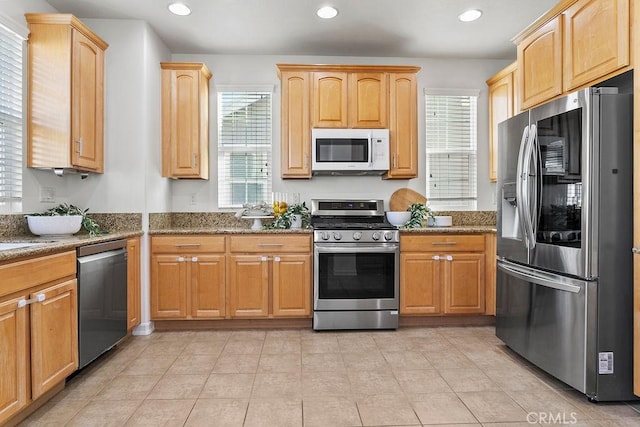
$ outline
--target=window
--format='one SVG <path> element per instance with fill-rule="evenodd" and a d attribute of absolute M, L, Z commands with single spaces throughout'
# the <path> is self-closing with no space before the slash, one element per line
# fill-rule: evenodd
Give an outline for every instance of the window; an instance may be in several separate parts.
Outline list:
<path fill-rule="evenodd" d="M 271 198 L 272 136 L 272 90 L 227 90 L 219 86 L 218 99 L 218 208 L 239 208 L 246 203 L 255 204 L 262 201 L 269 202 Z"/>
<path fill-rule="evenodd" d="M 426 125 L 426 193 L 431 209 L 438 210 L 475 209 L 477 201 L 477 92 L 448 90 L 444 91 L 427 90 L 425 97 Z"/>
<path fill-rule="evenodd" d="M 23 80 L 23 67 L 22 63 L 24 38 L 0 23 L 0 206 L 10 208 L 22 200 L 22 162 L 23 118 L 22 110 L 23 98 L 22 84 Z"/>

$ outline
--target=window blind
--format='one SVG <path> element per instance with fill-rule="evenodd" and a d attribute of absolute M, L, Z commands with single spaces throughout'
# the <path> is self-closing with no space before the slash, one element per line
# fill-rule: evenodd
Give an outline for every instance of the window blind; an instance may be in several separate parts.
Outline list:
<path fill-rule="evenodd" d="M 272 97 L 270 91 L 246 90 L 218 91 L 218 208 L 235 208 L 247 203 L 254 204 L 262 201 L 271 202 L 272 136 Z"/>
<path fill-rule="evenodd" d="M 426 192 L 430 207 L 436 210 L 459 209 L 475 209 L 477 200 L 477 95 L 449 93 L 431 93 L 427 92 L 425 96 L 426 126 Z"/>
<path fill-rule="evenodd" d="M 23 52 L 23 38 L 0 23 L 0 203 L 4 204 L 22 200 L 22 137 L 23 133 L 22 92 L 23 68 L 22 64 Z"/>

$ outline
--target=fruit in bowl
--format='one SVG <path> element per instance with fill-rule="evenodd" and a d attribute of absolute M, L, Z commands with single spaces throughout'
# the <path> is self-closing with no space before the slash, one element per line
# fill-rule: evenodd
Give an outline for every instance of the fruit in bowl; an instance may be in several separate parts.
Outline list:
<path fill-rule="evenodd" d="M 405 225 L 411 217 L 411 211 L 387 211 L 386 216 L 389 223 L 397 227 Z"/>

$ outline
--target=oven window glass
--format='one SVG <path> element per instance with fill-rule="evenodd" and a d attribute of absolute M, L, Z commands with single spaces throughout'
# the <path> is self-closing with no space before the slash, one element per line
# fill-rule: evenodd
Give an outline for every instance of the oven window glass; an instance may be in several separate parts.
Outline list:
<path fill-rule="evenodd" d="M 538 121 L 537 125 L 539 153 L 539 170 L 541 185 L 537 188 L 540 205 L 536 240 L 541 243 L 578 248 L 582 246 L 581 241 L 582 179 L 581 157 L 582 147 L 582 109 L 577 109 L 562 114 Z"/>
<path fill-rule="evenodd" d="M 369 161 L 369 141 L 365 138 L 341 138 L 337 139 L 331 138 L 318 138 L 316 141 L 316 162 L 363 162 L 365 163 Z"/>
<path fill-rule="evenodd" d="M 381 298 L 394 298 L 395 253 L 319 253 L 317 266 L 319 277 L 318 290 L 320 299 L 358 299 Z"/>

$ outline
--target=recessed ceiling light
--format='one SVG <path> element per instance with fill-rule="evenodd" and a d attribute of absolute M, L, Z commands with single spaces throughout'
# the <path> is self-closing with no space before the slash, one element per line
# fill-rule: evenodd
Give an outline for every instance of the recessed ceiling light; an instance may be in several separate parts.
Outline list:
<path fill-rule="evenodd" d="M 338 11 L 336 8 L 329 6 L 324 6 L 317 10 L 317 15 L 321 18 L 325 19 L 329 19 L 333 18 L 338 15 Z"/>
<path fill-rule="evenodd" d="M 478 9 L 471 9 L 461 13 L 458 17 L 458 19 L 463 22 L 470 22 L 476 20 L 481 17 L 482 13 L 482 11 Z"/>
<path fill-rule="evenodd" d="M 169 4 L 168 8 L 171 13 L 181 16 L 186 16 L 190 14 L 191 14 L 191 9 L 186 4 L 177 2 Z"/>

